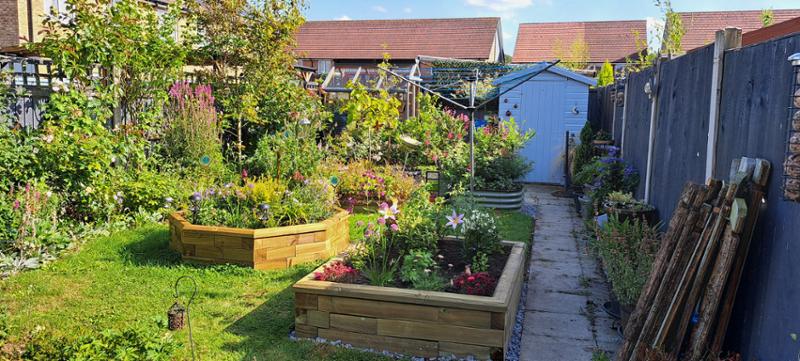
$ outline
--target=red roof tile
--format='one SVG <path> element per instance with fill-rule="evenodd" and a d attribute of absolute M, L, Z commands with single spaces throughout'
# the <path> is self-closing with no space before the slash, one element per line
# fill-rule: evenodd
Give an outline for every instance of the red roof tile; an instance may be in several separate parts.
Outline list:
<path fill-rule="evenodd" d="M 633 20 L 629 21 L 566 22 L 520 24 L 513 60 L 516 63 L 535 62 L 555 59 L 560 56 L 569 55 L 569 48 L 575 40 L 583 38 L 588 46 L 589 54 L 589 62 L 614 61 L 640 50 L 637 46 L 637 35 L 640 42 L 647 41 L 647 28 L 645 20 Z M 558 51 L 559 46 L 564 50 Z"/>
<path fill-rule="evenodd" d="M 745 46 L 755 44 L 774 39 L 791 34 L 800 33 L 800 16 L 780 23 L 776 23 L 771 26 L 763 28 L 742 34 L 742 45 Z"/>
<path fill-rule="evenodd" d="M 684 12 L 680 13 L 685 31 L 685 35 L 682 39 L 682 50 L 687 51 L 713 43 L 716 31 L 728 27 L 739 27 L 745 33 L 762 28 L 761 14 L 761 10 L 750 10 L 746 11 L 695 12 Z M 787 10 L 773 10 L 774 19 L 773 23 L 777 24 L 800 16 L 800 9 L 789 9 Z"/>
<path fill-rule="evenodd" d="M 498 32 L 501 18 L 464 18 L 462 19 L 420 19 L 384 20 L 310 21 L 304 24 L 296 36 L 297 45 L 295 50 L 299 57 L 313 59 L 382 59 L 384 53 L 389 53 L 392 59 L 410 60 L 422 55 L 467 59 L 486 60 L 490 58 L 496 39 L 500 40 Z"/>

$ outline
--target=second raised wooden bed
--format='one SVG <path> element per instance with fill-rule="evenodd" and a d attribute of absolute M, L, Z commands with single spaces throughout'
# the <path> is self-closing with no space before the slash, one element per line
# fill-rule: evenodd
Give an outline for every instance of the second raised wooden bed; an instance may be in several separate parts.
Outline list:
<path fill-rule="evenodd" d="M 261 270 L 288 268 L 296 264 L 329 259 L 345 249 L 350 245 L 349 220 L 349 213 L 339 209 L 333 216 L 321 222 L 303 225 L 258 229 L 244 229 L 196 225 L 192 224 L 179 212 L 171 214 L 169 218 L 171 237 L 170 248 L 180 253 L 183 259 L 220 264 L 239 264 Z"/>
<path fill-rule="evenodd" d="M 293 285 L 295 296 L 295 329 L 298 337 L 307 338 L 319 337 L 332 341 L 336 340 L 359 347 L 390 351 L 412 356 L 429 358 L 442 356 L 471 357 L 482 360 L 503 360 L 515 324 L 524 274 L 525 254 L 525 243 L 503 242 L 512 248 L 494 293 L 491 297 L 354 284 L 338 283 L 314 280 L 313 272 Z"/>

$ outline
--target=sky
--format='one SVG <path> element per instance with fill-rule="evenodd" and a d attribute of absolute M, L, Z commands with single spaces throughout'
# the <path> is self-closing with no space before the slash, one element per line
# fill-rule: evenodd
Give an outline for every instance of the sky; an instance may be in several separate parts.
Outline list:
<path fill-rule="evenodd" d="M 505 52 L 509 54 L 513 53 L 517 30 L 520 23 L 537 22 L 572 21 L 629 20 L 635 19 L 660 18 L 662 13 L 652 0 L 307 0 L 306 16 L 308 20 L 353 20 L 376 19 L 477 17 L 501 17 Z M 794 8 L 800 7 L 800 1 L 796 0 L 672 0 L 672 6 L 675 11 L 750 10 Z"/>

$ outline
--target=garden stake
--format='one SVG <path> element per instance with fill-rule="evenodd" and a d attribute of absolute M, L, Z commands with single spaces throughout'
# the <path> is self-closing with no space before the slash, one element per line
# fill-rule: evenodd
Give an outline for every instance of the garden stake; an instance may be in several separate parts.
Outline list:
<path fill-rule="evenodd" d="M 186 319 L 189 331 L 189 336 L 190 346 L 192 354 L 192 359 L 196 360 L 194 343 L 193 341 L 192 328 L 190 318 L 190 307 L 197 293 L 197 285 L 196 281 L 192 276 L 185 275 L 178 278 L 175 283 L 174 288 L 174 297 L 176 301 L 173 307 L 181 305 L 178 303 L 179 295 L 179 284 L 183 279 L 187 279 L 192 281 L 193 288 L 192 289 L 192 293 L 186 305 L 185 310 Z M 170 321 L 170 327 L 172 324 Z M 169 310 L 172 311 L 172 308 Z"/>

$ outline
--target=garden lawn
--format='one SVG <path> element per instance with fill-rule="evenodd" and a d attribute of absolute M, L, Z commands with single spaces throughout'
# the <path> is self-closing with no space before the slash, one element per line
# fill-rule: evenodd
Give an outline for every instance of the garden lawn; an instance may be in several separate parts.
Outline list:
<path fill-rule="evenodd" d="M 201 360 L 386 360 L 382 356 L 304 341 L 295 343 L 287 338 L 293 323 L 293 296 L 291 285 L 312 270 L 315 265 L 305 265 L 282 271 L 257 271 L 235 266 L 206 266 L 181 263 L 179 255 L 168 250 L 169 232 L 165 225 L 151 225 L 88 241 L 80 251 L 56 261 L 43 269 L 28 272 L 0 281 L 0 306 L 7 312 L 10 334 L 8 341 L 17 342 L 31 330 L 42 327 L 57 335 L 69 337 L 106 328 L 124 329 L 134 323 L 155 324 L 158 319 L 164 322 L 166 312 L 173 302 L 173 285 L 178 276 L 189 275 L 197 280 L 199 293 L 191 308 L 195 344 Z M 515 212 L 500 212 L 503 239 L 526 241 L 530 238 L 531 218 Z M 191 359 L 187 331 L 174 333 L 174 338 L 184 345 L 175 357 L 180 360 Z M 365 215 L 356 214 L 351 220 L 366 219 Z M 184 295 L 189 293 L 187 282 L 182 288 Z M 185 295 L 181 303 L 186 304 Z"/>

